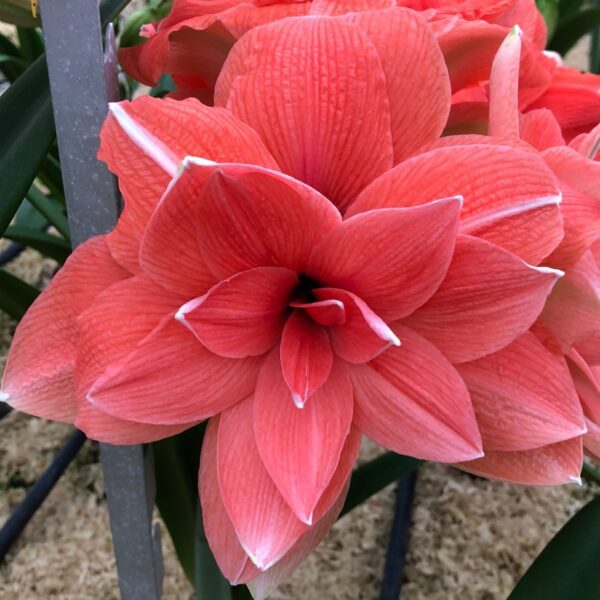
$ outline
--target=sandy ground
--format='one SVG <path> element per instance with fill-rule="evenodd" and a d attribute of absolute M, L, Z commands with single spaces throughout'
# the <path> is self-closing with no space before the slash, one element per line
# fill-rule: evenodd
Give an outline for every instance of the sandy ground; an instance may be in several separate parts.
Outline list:
<path fill-rule="evenodd" d="M 529 488 L 482 480 L 441 465 L 426 465 L 419 473 L 402 600 L 503 600 L 535 556 L 568 519 L 600 490 L 587 484 L 548 488 Z M 97 446 L 88 441 L 0 567 L 0 599 L 5 600 L 40 600 L 48 598 L 63 600 L 115 600 L 119 597 Z M 393 512 L 394 490 L 392 485 L 336 524 L 330 536 L 274 596 L 278 600 L 377 600 Z M 0 524 L 4 521 L 71 433 L 70 427 L 13 413 L 0 421 Z M 176 560 L 170 541 L 163 525 L 165 568 L 164 599 L 193 599 L 192 591 Z M 34 284 L 44 281 L 54 268 L 51 262 L 42 260 L 36 252 L 29 251 L 11 265 L 10 270 Z M 0 313 L 0 370 L 15 324 Z M 586 51 L 584 44 L 575 51 L 569 62 L 583 66 Z M 378 451 L 366 444 L 361 457 L 369 458 Z"/>

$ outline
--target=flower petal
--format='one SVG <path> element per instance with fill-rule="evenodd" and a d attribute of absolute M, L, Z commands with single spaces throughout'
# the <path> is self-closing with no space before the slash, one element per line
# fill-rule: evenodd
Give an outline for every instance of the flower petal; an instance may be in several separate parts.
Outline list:
<path fill-rule="evenodd" d="M 16 330 L 10 350 L 2 384 L 2 397 L 14 408 L 44 418 L 72 422 L 76 412 L 74 372 L 78 341 L 77 316 L 90 306 L 100 292 L 115 282 L 125 278 L 130 275 L 118 265 L 111 256 L 106 243 L 106 236 L 98 236 L 86 242 L 77 248 L 47 288 L 28 310 Z"/>
<path fill-rule="evenodd" d="M 378 315 L 386 321 L 408 315 L 430 298 L 440 284 L 448 268 L 453 253 L 461 204 L 460 198 L 451 198 L 408 209 L 388 209 L 366 212 L 344 221 L 341 226 L 333 230 L 315 247 L 306 273 L 324 286 L 340 288 L 356 294 Z"/>
<path fill-rule="evenodd" d="M 294 308 L 304 309 L 311 319 L 317 323 L 323 325 L 342 325 L 346 320 L 346 313 L 344 304 L 339 300 L 334 299 L 311 302 L 307 302 L 291 301 L 290 306 Z"/>
<path fill-rule="evenodd" d="M 531 264 L 537 264 L 557 246 L 563 235 L 562 222 L 559 205 L 561 194 L 555 177 L 538 154 L 506 145 L 472 144 L 437 148 L 403 162 L 372 183 L 349 209 L 348 216 L 376 208 L 410 206 L 421 205 L 437 198 L 461 195 L 464 199 L 460 228 L 460 232 L 482 237 L 516 254 Z"/>
<path fill-rule="evenodd" d="M 542 313 L 542 319 L 558 340 L 563 351 L 567 354 L 573 345 L 590 337 L 600 334 L 600 271 L 591 252 L 587 250 L 573 266 L 568 269 L 567 273 L 555 287 L 546 304 Z"/>
<path fill-rule="evenodd" d="M 501 45 L 494 59 L 491 70 L 489 84 L 489 99 L 490 107 L 489 128 L 488 132 L 490 136 L 510 136 L 519 137 L 519 115 L 518 98 L 520 61 L 523 31 L 517 25 L 511 31 Z"/>
<path fill-rule="evenodd" d="M 189 154 L 217 161 L 247 162 L 277 169 L 275 161 L 264 147 L 257 134 L 225 110 L 205 107 L 196 99 L 178 101 L 144 96 L 134 101 L 112 104 L 109 115 L 103 126 L 98 156 L 119 179 L 119 186 L 125 201 L 125 209 L 115 229 L 108 238 L 110 248 L 118 262 L 133 272 L 139 271 L 137 257 L 140 241 L 146 224 L 181 161 Z"/>
<path fill-rule="evenodd" d="M 552 112 L 547 109 L 535 109 L 521 115 L 519 128 L 521 139 L 527 142 L 540 151 L 548 150 L 548 148 L 564 146 L 565 141 L 558 123 Z"/>
<path fill-rule="evenodd" d="M 349 371 L 354 388 L 355 402 L 354 423 L 367 436 L 392 451 L 429 460 L 449 462 L 482 456 L 481 442 L 475 417 L 467 389 L 458 373 L 436 348 L 409 328 L 396 323 L 394 331 L 402 341 L 402 348 L 391 348 L 369 364 L 350 366 Z"/>
<path fill-rule="evenodd" d="M 254 430 L 259 454 L 269 474 L 283 497 L 300 520 L 311 526 L 320 516 L 314 514 L 316 506 L 330 483 L 339 463 L 343 447 L 349 434 L 352 421 L 353 405 L 352 385 L 344 368 L 334 366 L 326 383 L 317 390 L 307 404 L 300 409 L 289 401 L 289 390 L 284 379 L 278 352 L 273 352 L 267 359 L 260 372 L 254 399 Z"/>
<path fill-rule="evenodd" d="M 349 479 L 347 479 L 343 489 L 334 504 L 323 518 L 302 535 L 286 556 L 265 572 L 250 581 L 248 586 L 252 593 L 255 600 L 263 600 L 270 596 L 278 585 L 289 578 L 296 569 L 318 545 L 331 529 L 336 521 L 343 507 L 349 485 Z"/>
<path fill-rule="evenodd" d="M 139 342 L 154 329 L 165 315 L 171 313 L 181 302 L 181 298 L 164 290 L 143 275 L 134 277 L 115 283 L 97 295 L 92 305 L 79 315 L 78 320 L 80 334 L 76 362 L 76 394 L 78 407 L 75 425 L 86 433 L 89 438 L 113 444 L 145 443 L 173 435 L 194 424 L 154 425 L 123 420 L 105 413 L 89 403 L 86 398 L 91 386 L 110 366 L 114 368 L 134 350 Z"/>
<path fill-rule="evenodd" d="M 581 470 L 583 462 L 582 438 L 578 437 L 558 443 L 530 450 L 510 452 L 487 451 L 484 457 L 473 461 L 465 462 L 455 465 L 461 469 L 479 476 L 515 483 L 530 485 L 557 485 L 569 483 L 579 483 Z"/>
<path fill-rule="evenodd" d="M 583 434 L 585 430 L 581 408 L 567 367 L 563 357 L 548 350 L 533 334 L 528 332 L 504 349 L 476 361 L 456 366 L 466 384 L 470 393 L 486 451 L 518 451 L 527 450 L 566 440 Z"/>
<path fill-rule="evenodd" d="M 377 50 L 385 76 L 390 109 L 392 139 L 394 147 L 394 165 L 410 156 L 426 143 L 439 138 L 447 122 L 450 106 L 450 82 L 442 53 L 435 37 L 423 18 L 416 12 L 399 8 L 392 8 L 387 10 L 373 10 L 353 13 L 347 16 L 346 20 L 356 25 L 371 41 Z"/>
<path fill-rule="evenodd" d="M 237 360 L 217 356 L 204 347 L 191 332 L 174 319 L 172 315 L 167 315 L 150 334 L 146 336 L 126 358 L 113 367 L 109 367 L 95 382 L 88 395 L 88 400 L 102 410 L 120 418 L 155 424 L 176 424 L 203 420 L 217 413 L 245 397 L 254 389 L 260 359 L 252 358 Z"/>
<path fill-rule="evenodd" d="M 539 315 L 552 288 L 563 273 L 552 269 L 530 266 L 514 255 L 493 244 L 477 238 L 462 235 L 457 238 L 456 249 L 446 277 L 432 298 L 404 322 L 437 346 L 452 363 L 471 361 L 501 349 L 528 330 Z"/>
<path fill-rule="evenodd" d="M 230 164 L 213 164 L 188 156 L 180 174 L 172 185 L 151 220 L 141 249 L 141 260 L 146 272 L 155 276 L 160 271 L 182 269 L 179 279 L 183 280 L 188 269 L 195 269 L 193 262 L 204 263 L 217 279 L 221 280 L 254 267 L 276 266 L 302 272 L 314 246 L 325 234 L 341 222 L 341 215 L 328 200 L 306 185 L 286 175 L 252 165 Z M 174 227 L 184 228 L 188 235 L 181 235 L 174 239 L 172 233 Z M 167 238 L 171 240 L 170 249 L 166 249 L 163 243 Z M 187 223 L 182 223 L 182 216 L 186 215 Z"/>
<path fill-rule="evenodd" d="M 216 285 L 206 294 L 183 305 L 176 314 L 176 319 L 190 329 L 209 350 L 221 356 L 233 358 L 240 358 L 264 354 L 276 344 L 280 337 L 286 320 L 289 314 L 288 305 L 298 279 L 294 272 L 280 267 L 259 267 L 238 274 Z"/>
<path fill-rule="evenodd" d="M 200 465 L 198 486 L 201 503 L 204 531 L 213 555 L 223 575 L 234 585 L 241 583 L 246 579 L 258 576 L 260 572 L 252 563 L 240 544 L 237 535 L 224 505 L 218 479 L 218 446 L 219 416 L 215 416 L 209 420 L 204 436 L 200 458 Z"/>
<path fill-rule="evenodd" d="M 280 353 L 280 361 L 283 372 L 283 376 L 289 388 L 288 392 L 297 408 L 302 408 L 310 397 L 326 382 L 330 374 L 333 363 L 333 354 L 327 333 L 324 328 L 313 321 L 302 311 L 295 310 L 288 319 L 283 330 Z"/>
<path fill-rule="evenodd" d="M 384 74 L 379 56 L 372 42 L 355 27 L 339 19 L 313 16 L 309 18 L 291 18 L 253 29 L 235 45 L 218 80 L 215 92 L 215 105 L 225 106 L 257 131 L 283 171 L 317 189 L 342 209 L 372 180 L 392 166 L 393 150 L 390 129 L 390 111 Z"/>
<path fill-rule="evenodd" d="M 333 324 L 328 330 L 333 351 L 342 359 L 351 363 L 362 363 L 370 361 L 391 346 L 400 346 L 400 341 L 387 324 L 369 308 L 367 304 L 354 294 L 336 288 L 317 288 L 313 292 L 318 299 L 336 299 L 344 304 L 345 312 L 345 321 L 341 324 Z"/>
<path fill-rule="evenodd" d="M 252 561 L 259 569 L 264 571 L 281 559 L 308 529 L 293 513 L 270 477 L 261 459 L 257 449 L 253 426 L 253 396 L 248 398 L 222 413 L 219 421 L 218 444 L 218 476 L 223 502 L 242 546 Z"/>

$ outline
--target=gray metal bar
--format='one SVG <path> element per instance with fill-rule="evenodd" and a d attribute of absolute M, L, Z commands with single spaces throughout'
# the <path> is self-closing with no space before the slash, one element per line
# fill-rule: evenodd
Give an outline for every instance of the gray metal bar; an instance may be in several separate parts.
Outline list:
<path fill-rule="evenodd" d="M 118 216 L 119 199 L 114 178 L 96 158 L 100 127 L 107 113 L 108 93 L 114 94 L 114 59 L 110 57 L 106 66 L 103 53 L 98 0 L 41 0 L 41 10 L 52 98 L 66 198 L 73 243 L 77 245 L 92 236 L 107 232 L 114 226 Z M 159 537 L 152 535 L 151 522 L 155 494 L 151 451 L 141 446 L 120 447 L 101 444 L 101 456 L 122 600 L 160 600 L 162 585 L 162 565 Z"/>

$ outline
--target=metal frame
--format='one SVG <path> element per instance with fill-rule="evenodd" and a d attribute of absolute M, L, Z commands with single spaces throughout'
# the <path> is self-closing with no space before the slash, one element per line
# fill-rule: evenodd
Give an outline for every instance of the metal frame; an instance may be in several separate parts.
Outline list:
<path fill-rule="evenodd" d="M 106 60 L 103 49 L 98 0 L 41 0 L 40 4 L 54 114 L 72 239 L 75 246 L 92 236 L 110 231 L 117 220 L 120 202 L 114 177 L 96 158 L 99 141 L 99 131 L 108 111 L 107 103 L 115 95 L 114 39 L 110 34 Z M 101 456 L 122 600 L 160 600 L 163 573 L 159 536 L 153 534 L 151 521 L 155 495 L 153 467 L 150 447 L 137 446 L 119 447 L 102 443 Z"/>

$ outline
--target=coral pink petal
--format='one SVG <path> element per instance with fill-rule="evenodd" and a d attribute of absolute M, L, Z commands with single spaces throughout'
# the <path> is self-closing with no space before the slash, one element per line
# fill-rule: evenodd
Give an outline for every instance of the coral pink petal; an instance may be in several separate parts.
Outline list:
<path fill-rule="evenodd" d="M 460 231 L 489 240 L 516 254 L 531 264 L 537 264 L 553 251 L 563 237 L 562 221 L 559 207 L 560 191 L 555 177 L 537 154 L 510 146 L 475 143 L 469 138 L 460 145 L 437 148 L 403 162 L 371 184 L 350 208 L 348 216 L 376 208 L 420 205 L 441 197 L 460 195 L 464 198 Z"/>
<path fill-rule="evenodd" d="M 77 316 L 90 306 L 101 291 L 129 275 L 112 258 L 106 243 L 106 236 L 98 236 L 78 247 L 42 294 L 34 303 L 23 318 L 16 330 L 10 350 L 2 384 L 2 397 L 14 408 L 43 418 L 72 422 L 76 411 L 74 372 L 78 343 Z"/>
<path fill-rule="evenodd" d="M 257 131 L 283 171 L 305 182 L 322 193 L 342 209 L 371 181 L 392 166 L 393 148 L 390 130 L 390 112 L 385 77 L 380 58 L 372 42 L 356 27 L 335 18 L 291 18 L 251 30 L 235 45 L 219 79 L 215 94 L 215 105 L 225 106 Z"/>
<path fill-rule="evenodd" d="M 468 391 L 458 373 L 437 349 L 423 338 L 407 327 L 397 323 L 393 330 L 402 341 L 402 347 L 389 349 L 369 364 L 350 366 L 349 371 L 354 386 L 355 402 L 354 423 L 363 433 L 381 445 L 393 451 L 423 459 L 450 462 L 482 456 L 480 435 Z"/>
<path fill-rule="evenodd" d="M 221 356 L 233 358 L 241 358 L 263 354 L 273 347 L 280 337 L 286 320 L 289 315 L 288 304 L 299 279 L 293 271 L 279 267 L 258 267 L 241 273 L 221 282 L 209 290 L 207 294 L 186 303 L 177 311 L 176 318 L 193 332 L 200 341 L 211 351 Z"/>
<path fill-rule="evenodd" d="M 490 136 L 508 136 L 519 137 L 519 101 L 518 97 L 522 31 L 518 26 L 513 28 L 501 45 L 497 53 L 492 66 L 489 83 L 489 128 L 488 132 Z"/>
<path fill-rule="evenodd" d="M 600 97 L 598 93 L 600 78 L 597 78 L 593 88 L 588 88 L 583 86 L 555 83 L 538 99 L 530 105 L 530 109 L 546 108 L 551 110 L 559 123 L 567 143 L 580 134 L 586 133 L 600 121 Z"/>
<path fill-rule="evenodd" d="M 600 369 L 597 367 L 590 367 L 581 356 L 578 352 L 573 350 L 567 357 L 567 363 L 576 389 L 584 411 L 585 416 L 600 425 Z"/>
<path fill-rule="evenodd" d="M 289 388 L 287 399 L 291 403 L 291 399 L 297 408 L 302 408 L 307 401 L 326 381 L 330 374 L 333 363 L 333 354 L 327 333 L 323 327 L 316 323 L 301 310 L 295 310 L 285 324 L 281 341 L 280 360 L 283 376 Z"/>
<path fill-rule="evenodd" d="M 567 367 L 563 357 L 548 350 L 533 334 L 528 332 L 500 351 L 476 361 L 459 365 L 457 369 L 466 383 L 470 393 L 486 451 L 522 451 L 562 441 L 583 434 L 585 430 L 581 408 Z"/>
<path fill-rule="evenodd" d="M 345 321 L 341 324 L 331 326 L 328 330 L 333 350 L 340 358 L 351 363 L 362 363 L 370 361 L 391 346 L 400 346 L 400 341 L 387 324 L 369 308 L 367 304 L 354 294 L 336 288 L 317 288 L 313 292 L 318 299 L 336 299 L 342 302 L 345 308 Z"/>
<path fill-rule="evenodd" d="M 213 164 L 190 157 L 185 162 L 185 167 L 170 189 L 150 222 L 141 251 L 141 260 L 147 272 L 155 272 L 159 267 L 160 255 L 164 248 L 159 242 L 167 236 L 173 241 L 172 260 L 164 263 L 164 268 L 181 269 L 181 280 L 193 255 L 188 251 L 190 259 L 184 258 L 179 266 L 179 250 L 185 251 L 182 246 L 196 247 L 194 253 L 198 261 L 204 262 L 217 279 L 221 280 L 254 267 L 275 266 L 288 268 L 297 272 L 303 271 L 313 248 L 324 235 L 341 222 L 341 216 L 335 207 L 315 190 L 292 178 L 277 172 L 252 165 L 230 164 Z M 180 221 L 169 214 L 187 214 L 189 232 L 192 237 L 178 236 L 180 241 L 173 240 L 171 227 L 176 223 L 180 228 Z"/>
<path fill-rule="evenodd" d="M 386 321 L 406 316 L 427 301 L 439 286 L 447 271 L 454 249 L 461 203 L 460 198 L 450 198 L 411 208 L 370 211 L 345 220 L 341 226 L 332 231 L 315 247 L 306 273 L 324 286 L 344 289 L 357 295 L 378 315 Z"/>
<path fill-rule="evenodd" d="M 505 39 L 507 31 L 506 27 L 479 21 L 467 21 L 460 19 L 438 33 L 438 38 L 448 69 L 453 92 L 489 80 L 493 62 L 498 50 Z M 519 73 L 519 106 L 526 106 L 538 98 L 549 86 L 557 66 L 554 60 L 544 55 L 527 40 L 523 40 Z"/>
<path fill-rule="evenodd" d="M 346 20 L 356 25 L 373 43 L 379 55 L 385 76 L 390 107 L 392 141 L 394 146 L 394 165 L 410 156 L 426 143 L 439 138 L 447 122 L 450 106 L 450 84 L 447 69 L 437 40 L 421 15 L 413 11 L 397 8 L 385 10 L 375 10 L 353 13 L 347 16 Z"/>
<path fill-rule="evenodd" d="M 245 397 L 254 389 L 260 360 L 253 358 L 237 360 L 220 357 L 212 353 L 199 342 L 196 337 L 171 315 L 167 315 L 151 333 L 147 335 L 127 357 L 115 365 L 107 368 L 103 375 L 96 380 L 87 398 L 100 409 L 120 418 L 146 423 L 170 425 L 203 420 L 219 412 Z"/>
<path fill-rule="evenodd" d="M 256 444 L 253 423 L 253 396 L 248 398 L 222 413 L 220 417 L 218 436 L 218 475 L 222 498 L 227 511 L 242 546 L 253 562 L 259 569 L 264 571 L 281 559 L 308 529 L 294 514 L 270 477 L 260 457 Z"/>
<path fill-rule="evenodd" d="M 334 299 L 311 302 L 304 302 L 294 301 L 290 303 L 290 307 L 304 309 L 309 316 L 317 323 L 328 326 L 331 325 L 342 325 L 346 320 L 346 313 L 344 304 L 339 300 Z"/>
<path fill-rule="evenodd" d="M 569 352 L 573 345 L 594 335 L 600 334 L 600 271 L 590 251 L 586 251 L 582 256 L 568 271 L 555 287 L 545 306 L 542 316 L 543 321 L 552 331 L 565 353 Z"/>
<path fill-rule="evenodd" d="M 205 534 L 214 557 L 223 575 L 234 585 L 242 582 L 241 580 L 258 576 L 260 572 L 252 563 L 240 544 L 237 535 L 224 505 L 218 479 L 218 448 L 219 415 L 209 420 L 204 436 L 202 446 L 198 484 L 202 510 L 202 516 Z"/>
<path fill-rule="evenodd" d="M 493 244 L 477 238 L 462 235 L 457 238 L 456 250 L 445 279 L 433 297 L 422 307 L 406 319 L 406 323 L 438 347 L 452 363 L 471 361 L 501 349 L 526 331 L 534 322 L 542 310 L 549 293 L 563 272 L 550 269 L 530 266 L 514 255 Z"/>
<path fill-rule="evenodd" d="M 265 148 L 257 134 L 225 110 L 208 108 L 195 99 L 179 101 L 144 96 L 132 102 L 113 104 L 102 129 L 99 157 L 119 179 L 119 185 L 125 201 L 125 209 L 115 229 L 108 238 L 110 248 L 116 259 L 131 271 L 137 272 L 139 244 L 147 222 L 185 155 L 194 155 L 217 161 L 247 162 L 277 169 L 276 162 Z M 202 135 L 196 134 L 201 129 Z"/>
<path fill-rule="evenodd" d="M 568 147 L 557 147 L 546 150 L 543 154 L 544 159 L 561 182 L 566 183 L 579 192 L 587 194 L 600 200 L 600 162 L 590 160 L 573 149 Z"/>
<path fill-rule="evenodd" d="M 117 364 L 135 349 L 138 343 L 155 328 L 163 317 L 174 310 L 182 302 L 180 297 L 166 291 L 144 276 L 137 276 L 116 283 L 97 295 L 93 304 L 78 317 L 80 334 L 75 371 L 76 394 L 78 407 L 75 423 L 90 438 L 113 444 L 126 444 L 147 442 L 173 435 L 193 424 L 155 425 L 122 420 L 103 412 L 88 402 L 86 398 L 90 388 L 106 369 Z"/>
<path fill-rule="evenodd" d="M 329 532 L 336 521 L 343 507 L 349 486 L 349 479 L 347 479 L 341 492 L 338 496 L 335 503 L 317 524 L 311 527 L 306 533 L 302 535 L 296 543 L 280 561 L 263 573 L 248 582 L 248 586 L 255 600 L 264 600 L 274 592 L 278 585 L 288 579 L 295 570 L 309 555 Z"/>
<path fill-rule="evenodd" d="M 539 151 L 543 151 L 553 147 L 565 146 L 565 141 L 558 123 L 552 112 L 547 109 L 536 109 L 528 112 L 520 116 L 520 124 L 519 126 L 521 139 L 527 142 Z"/>
<path fill-rule="evenodd" d="M 260 371 L 254 399 L 254 430 L 258 451 L 269 474 L 281 494 L 299 519 L 310 526 L 314 521 L 314 511 L 336 471 L 352 423 L 353 401 L 352 385 L 344 368 L 334 366 L 325 384 L 316 391 L 306 405 L 300 408 L 290 402 L 288 386 L 284 380 L 278 351 L 272 352 Z"/>
<path fill-rule="evenodd" d="M 530 485 L 557 485 L 571 483 L 580 483 L 580 475 L 583 462 L 582 438 L 578 437 L 565 441 L 531 450 L 510 452 L 487 451 L 484 457 L 473 461 L 465 462 L 455 465 L 461 469 L 479 476 L 515 483 Z"/>

